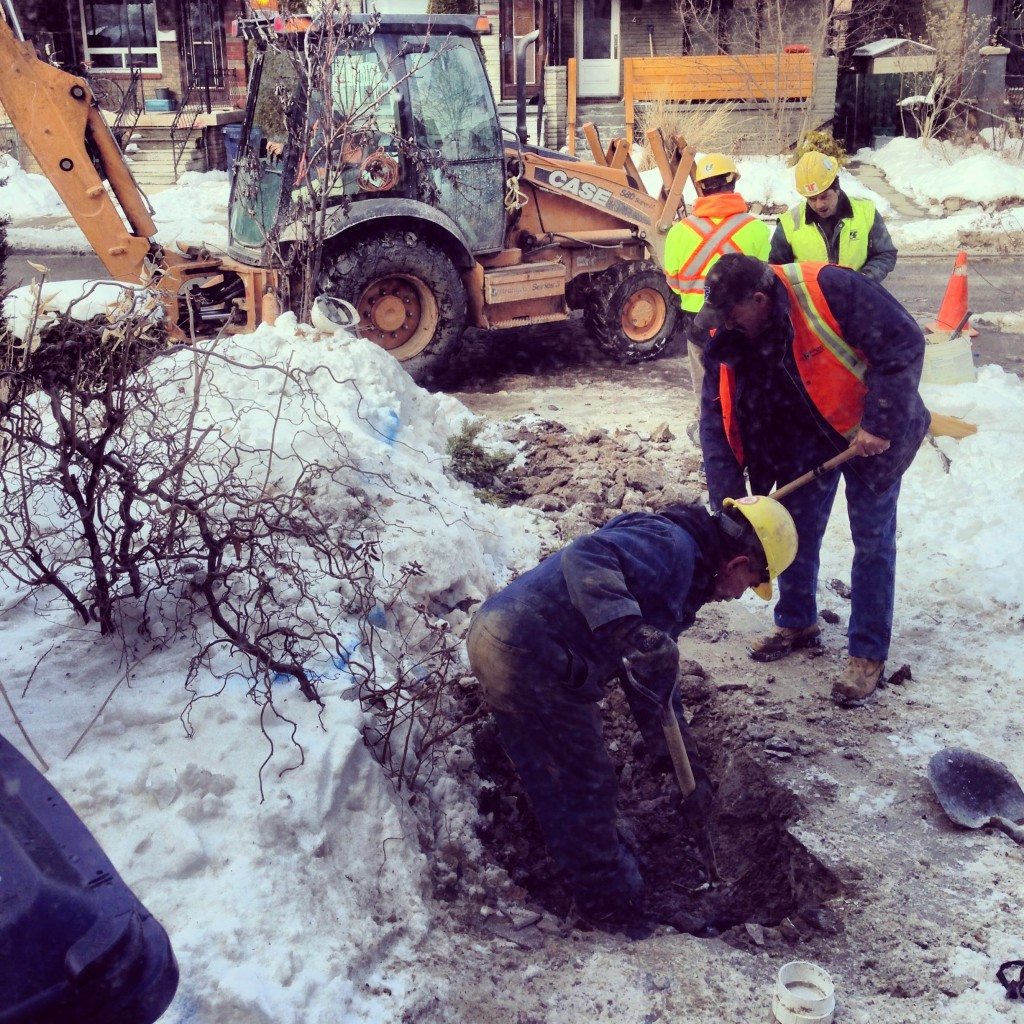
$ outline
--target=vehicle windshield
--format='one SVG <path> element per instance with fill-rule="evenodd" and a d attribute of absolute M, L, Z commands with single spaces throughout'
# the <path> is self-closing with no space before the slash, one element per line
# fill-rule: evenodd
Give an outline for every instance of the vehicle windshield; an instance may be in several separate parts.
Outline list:
<path fill-rule="evenodd" d="M 371 39 L 353 46 L 350 39 L 303 53 L 269 49 L 262 62 L 246 143 L 236 170 L 231 216 L 233 241 L 247 247 L 263 247 L 272 237 L 283 201 L 290 210 L 288 219 L 300 218 L 302 209 L 336 201 L 374 184 L 364 165 L 369 155 L 381 152 L 398 156 L 399 106 L 396 82 Z"/>

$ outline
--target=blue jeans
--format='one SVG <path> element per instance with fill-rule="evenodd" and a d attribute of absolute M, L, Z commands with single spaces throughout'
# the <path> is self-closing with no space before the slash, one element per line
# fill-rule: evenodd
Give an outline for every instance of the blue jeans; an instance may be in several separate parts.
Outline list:
<path fill-rule="evenodd" d="M 848 649 L 851 656 L 880 660 L 887 659 L 892 627 L 895 579 L 897 501 L 900 487 L 900 480 L 879 496 L 870 490 L 848 465 L 813 480 L 782 501 L 794 518 L 799 538 L 798 553 L 793 563 L 778 579 L 779 599 L 775 609 L 775 622 L 779 627 L 804 628 L 817 622 L 816 595 L 821 545 L 838 486 L 839 472 L 843 473 L 854 554 L 851 578 L 851 610 L 848 633 Z"/>

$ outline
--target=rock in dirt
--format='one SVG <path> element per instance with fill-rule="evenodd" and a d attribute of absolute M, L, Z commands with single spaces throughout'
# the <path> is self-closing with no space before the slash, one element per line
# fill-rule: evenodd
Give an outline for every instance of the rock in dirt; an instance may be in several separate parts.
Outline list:
<path fill-rule="evenodd" d="M 834 626 L 840 622 L 840 617 L 836 612 L 830 609 L 821 609 L 820 614 L 821 618 L 827 623 Z"/>
<path fill-rule="evenodd" d="M 912 680 L 912 673 L 910 665 L 904 664 L 887 678 L 887 685 L 901 685 L 908 681 Z"/>
<path fill-rule="evenodd" d="M 845 600 L 850 600 L 852 591 L 848 584 L 841 580 L 834 578 L 828 584 L 829 588 L 841 598 Z"/>
<path fill-rule="evenodd" d="M 508 941 L 524 949 L 535 950 L 543 948 L 545 941 L 543 933 L 534 925 L 521 928 L 517 928 L 502 915 L 495 915 L 487 919 L 484 927 L 490 934 Z"/>

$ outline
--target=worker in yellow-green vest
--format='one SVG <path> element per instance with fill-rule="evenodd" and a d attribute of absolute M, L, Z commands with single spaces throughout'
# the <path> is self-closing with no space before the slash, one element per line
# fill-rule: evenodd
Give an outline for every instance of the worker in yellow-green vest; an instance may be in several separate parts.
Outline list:
<path fill-rule="evenodd" d="M 839 161 L 817 151 L 808 151 L 795 167 L 796 190 L 806 199 L 782 215 L 771 240 L 770 263 L 780 265 L 796 262 L 828 263 L 850 268 L 880 283 L 896 266 L 897 252 L 882 218 L 870 200 L 851 198 L 839 187 Z"/>
<path fill-rule="evenodd" d="M 767 261 L 770 247 L 770 232 L 767 226 L 750 213 L 746 201 L 736 190 L 739 173 L 733 160 L 724 154 L 708 153 L 695 163 L 693 178 L 699 195 L 694 204 L 692 213 L 672 226 L 666 238 L 664 267 L 668 284 L 679 297 L 687 323 L 688 351 L 694 390 L 699 400 L 704 372 L 702 353 L 708 341 L 708 333 L 693 330 L 692 321 L 704 304 L 704 281 L 708 272 L 724 253 L 742 253 Z M 696 424 L 691 424 L 692 434 L 696 434 Z"/>

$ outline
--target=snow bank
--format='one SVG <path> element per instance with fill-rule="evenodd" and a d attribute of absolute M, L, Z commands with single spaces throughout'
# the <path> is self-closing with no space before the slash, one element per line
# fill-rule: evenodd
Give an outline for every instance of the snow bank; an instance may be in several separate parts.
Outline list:
<path fill-rule="evenodd" d="M 216 652 L 192 688 L 207 697 L 190 709 L 191 737 L 179 718 L 188 697 L 183 686 L 194 642 L 165 621 L 148 637 L 129 632 L 123 642 L 101 639 L 45 594 L 30 600 L 8 579 L 0 581 L 0 624 L 9 692 L 30 735 L 52 766 L 49 777 L 92 828 L 128 881 L 167 927 L 180 962 L 182 981 L 166 1024 L 310 1024 L 393 1020 L 442 989 L 447 980 L 414 972 L 417 944 L 430 929 L 425 863 L 408 813 L 362 742 L 363 717 L 345 665 L 317 664 L 325 707 L 320 717 L 291 681 L 274 681 L 276 717 L 245 697 L 254 680 L 227 651 Z M 467 485 L 446 477 L 445 439 L 471 414 L 452 398 L 427 394 L 383 350 L 340 333 L 324 337 L 284 316 L 276 326 L 218 344 L 197 425 L 213 427 L 216 444 L 229 443 L 242 460 L 230 472 L 263 474 L 269 485 L 286 485 L 298 452 L 308 461 L 344 446 L 351 466 L 342 473 L 326 474 L 308 498 L 322 514 L 361 503 L 380 518 L 382 577 L 413 559 L 423 567 L 398 608 L 380 614 L 378 640 L 384 651 L 405 614 L 421 602 L 450 607 L 454 616 L 539 557 L 534 513 L 480 504 Z M 197 354 L 186 348 L 158 360 L 154 372 L 169 381 L 162 396 L 168 419 L 189 414 L 188 394 L 175 383 Z M 266 363 L 315 372 L 317 420 L 310 420 L 310 399 L 289 388 Z M 344 615 L 335 594 L 324 592 L 309 614 Z M 5 709 L 0 719 L 4 733 L 29 753 Z M 112 691 L 113 696 L 73 755 L 68 754 Z M 257 453 L 274 448 L 273 470 Z"/>
<path fill-rule="evenodd" d="M 980 674 L 983 663 L 999 664 L 1003 645 L 1019 643 L 1019 624 L 1024 608 L 1024 578 L 1020 571 L 1020 557 L 1024 547 L 1024 461 L 1018 456 L 1024 444 L 1024 384 L 1017 376 L 992 365 L 980 367 L 977 382 L 949 386 L 927 385 L 920 388 L 927 407 L 936 412 L 957 416 L 977 425 L 977 433 L 958 441 L 944 436 L 926 442 L 903 479 L 899 503 L 897 600 L 895 638 L 905 656 L 942 674 L 959 658 Z M 833 514 L 823 548 L 822 587 L 834 576 L 849 581 L 852 548 L 845 513 Z M 943 644 L 922 642 L 918 630 L 944 638 Z"/>
<path fill-rule="evenodd" d="M 47 179 L 42 175 L 26 173 L 12 158 L 5 156 L 0 159 L 0 176 L 10 173 L 8 185 L 0 188 L 0 214 L 11 219 L 8 234 L 11 244 L 21 250 L 86 253 L 93 251 L 85 236 L 73 222 L 67 209 Z M 167 247 L 174 246 L 178 241 L 205 245 L 215 251 L 225 249 L 228 242 L 228 224 L 227 211 L 230 188 L 228 174 L 219 171 L 185 173 L 176 185 L 149 196 L 157 229 L 156 238 Z"/>
<path fill-rule="evenodd" d="M 0 157 L 0 180 L 4 181 L 0 189 L 0 216 L 16 222 L 42 217 L 67 217 L 67 210 L 55 189 L 44 176 L 25 172 L 12 156 L 3 153 Z"/>
<path fill-rule="evenodd" d="M 794 169 L 783 156 L 747 156 L 735 158 L 740 180 L 737 189 L 749 204 L 757 204 L 767 212 L 781 212 L 803 200 L 794 185 Z M 846 170 L 840 172 L 841 187 L 852 197 L 871 199 L 884 217 L 894 215 L 894 210 L 886 199 L 862 184 Z M 642 172 L 642 178 L 649 193 L 656 196 L 661 186 L 661 173 L 656 168 Z M 688 180 L 684 189 L 684 198 L 690 207 L 697 196 L 692 183 Z"/>
<path fill-rule="evenodd" d="M 876 165 L 885 175 L 893 187 L 926 207 L 937 208 L 947 199 L 956 198 L 981 205 L 992 205 L 1002 202 L 1024 202 L 1024 169 L 1019 160 L 979 146 L 966 147 L 944 141 L 901 138 L 894 139 L 879 150 L 863 150 L 858 153 L 858 158 Z"/>

